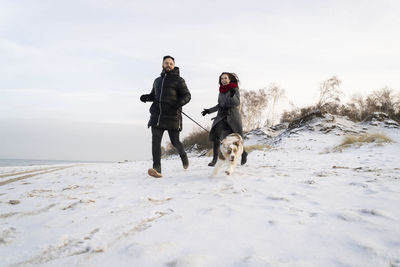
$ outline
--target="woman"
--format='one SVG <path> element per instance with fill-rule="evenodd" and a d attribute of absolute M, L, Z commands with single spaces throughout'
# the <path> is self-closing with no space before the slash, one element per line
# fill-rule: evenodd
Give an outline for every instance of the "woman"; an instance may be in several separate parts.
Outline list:
<path fill-rule="evenodd" d="M 232 133 L 239 133 L 243 138 L 243 133 L 241 116 L 239 111 L 240 101 L 240 94 L 238 85 L 239 81 L 237 77 L 234 73 L 224 72 L 219 76 L 219 88 L 218 105 L 208 109 L 205 109 L 201 112 L 203 116 L 218 111 L 217 115 L 214 119 L 210 133 L 209 138 L 213 143 L 213 159 L 207 166 L 213 166 L 216 164 L 218 157 L 218 148 L 221 140 L 222 140 L 228 135 Z M 246 163 L 247 159 L 247 152 L 243 151 L 241 162 L 242 165 Z"/>

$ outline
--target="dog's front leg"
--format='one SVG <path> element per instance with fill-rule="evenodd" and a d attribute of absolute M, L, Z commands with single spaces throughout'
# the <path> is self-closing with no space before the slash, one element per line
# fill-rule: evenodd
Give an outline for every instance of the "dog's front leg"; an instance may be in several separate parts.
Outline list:
<path fill-rule="evenodd" d="M 229 175 L 233 173 L 235 166 L 236 168 L 237 163 L 237 159 L 235 157 L 235 160 L 230 162 L 228 169 L 224 172 L 228 175 Z"/>
<path fill-rule="evenodd" d="M 211 177 L 215 177 L 217 174 L 222 165 L 223 165 L 224 161 L 222 160 L 218 160 L 216 165 L 215 166 L 212 174 Z"/>

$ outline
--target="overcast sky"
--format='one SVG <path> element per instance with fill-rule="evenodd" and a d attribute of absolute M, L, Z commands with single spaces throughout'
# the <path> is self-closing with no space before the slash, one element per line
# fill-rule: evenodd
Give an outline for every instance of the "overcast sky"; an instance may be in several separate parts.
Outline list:
<path fill-rule="evenodd" d="M 242 89 L 259 89 L 274 83 L 286 90 L 288 100 L 301 107 L 316 102 L 320 82 L 336 75 L 342 82 L 341 90 L 349 97 L 355 92 L 366 93 L 388 86 L 396 90 L 400 90 L 400 2 L 396 0 L 356 1 L 268 1 L 236 0 L 190 1 L 67 0 L 17 0 L 0 0 L 0 158 L 68 159 L 75 160 L 115 160 L 151 158 L 151 135 L 147 126 L 149 105 L 138 101 L 140 94 L 149 93 L 154 79 L 160 74 L 162 57 L 168 54 L 173 55 L 192 94 L 192 100 L 183 110 L 205 126 L 210 125 L 210 117 L 201 117 L 202 108 L 216 105 L 218 75 L 225 70 L 239 74 Z M 197 127 L 188 120 L 184 119 L 184 136 Z"/>

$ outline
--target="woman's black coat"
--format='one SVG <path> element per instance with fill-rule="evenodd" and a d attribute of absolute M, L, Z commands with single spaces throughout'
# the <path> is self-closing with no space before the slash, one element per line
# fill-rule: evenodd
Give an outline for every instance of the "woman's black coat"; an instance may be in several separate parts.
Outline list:
<path fill-rule="evenodd" d="M 221 133 L 217 133 L 215 129 L 217 124 L 225 119 L 228 124 L 234 133 L 239 133 L 243 138 L 243 129 L 241 117 L 239 110 L 240 102 L 240 93 L 238 88 L 234 88 L 229 91 L 225 93 L 219 93 L 218 100 L 218 105 L 215 106 L 209 109 L 209 113 L 212 113 L 218 111 L 217 116 L 214 120 L 210 132 L 209 138 L 212 142 L 216 139 L 222 140 L 226 136 L 221 136 L 220 137 Z M 230 91 L 234 90 L 233 97 Z"/>
<path fill-rule="evenodd" d="M 182 122 L 181 107 L 188 103 L 191 99 L 191 95 L 187 87 L 184 79 L 179 74 L 179 68 L 175 67 L 172 71 L 168 72 L 163 71 L 159 77 L 155 79 L 151 93 L 148 95 L 148 100 L 153 102 L 150 108 L 150 119 L 148 123 L 148 128 L 149 126 L 170 130 L 175 130 L 182 131 Z"/>

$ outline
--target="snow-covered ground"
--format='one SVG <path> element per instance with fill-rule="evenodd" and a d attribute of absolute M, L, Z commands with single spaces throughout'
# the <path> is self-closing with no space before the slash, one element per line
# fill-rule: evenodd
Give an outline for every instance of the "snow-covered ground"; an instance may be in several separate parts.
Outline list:
<path fill-rule="evenodd" d="M 264 151 L 251 151 L 246 165 L 237 167 L 235 173 L 229 177 L 223 174 L 210 179 L 212 169 L 206 165 L 211 158 L 191 156 L 189 170 L 183 170 L 180 160 L 175 157 L 162 160 L 163 179 L 153 179 L 146 174 L 151 162 L 143 161 L 109 164 L 95 164 L 0 168 L 0 266 L 40 265 L 49 266 L 308 266 L 400 266 L 400 163 L 400 129 L 366 125 L 354 125 L 343 118 L 327 118 L 290 131 L 282 132 L 274 138 L 250 137 L 246 144 L 267 143 L 273 147 Z M 346 149 L 341 152 L 331 152 L 348 130 L 384 133 L 396 142 L 379 146 L 374 143 Z"/>

